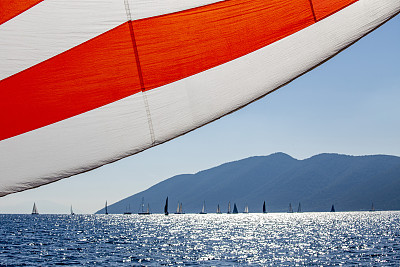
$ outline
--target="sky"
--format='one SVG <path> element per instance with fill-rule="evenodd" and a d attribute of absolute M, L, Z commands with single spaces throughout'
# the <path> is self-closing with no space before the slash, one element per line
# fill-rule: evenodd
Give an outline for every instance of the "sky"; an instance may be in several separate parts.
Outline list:
<path fill-rule="evenodd" d="M 144 190 L 161 181 L 178 174 L 193 173 L 219 165 L 223 163 L 257 155 L 267 155 L 277 152 L 284 152 L 298 159 L 304 159 L 320 153 L 336 153 L 354 155 L 386 154 L 400 157 L 400 17 L 399 15 L 349 48 L 321 66 L 300 77 L 288 85 L 236 112 L 192 132 L 166 143 L 98 169 L 34 189 L 5 196 L 0 199 L 0 213 L 30 213 L 35 201 L 40 213 L 68 213 L 72 204 L 75 213 L 93 213 L 104 207 L 105 201 L 111 204 L 129 196 Z"/>

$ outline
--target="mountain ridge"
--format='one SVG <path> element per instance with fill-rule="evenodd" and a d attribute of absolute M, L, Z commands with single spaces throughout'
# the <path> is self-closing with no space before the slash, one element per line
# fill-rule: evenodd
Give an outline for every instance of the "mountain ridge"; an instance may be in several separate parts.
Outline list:
<path fill-rule="evenodd" d="M 267 208 L 269 212 L 285 212 L 290 202 L 294 208 L 301 201 L 303 211 L 328 211 L 333 203 L 338 211 L 363 210 L 369 210 L 372 201 L 377 209 L 400 209 L 400 198 L 397 193 L 400 189 L 400 157 L 385 155 L 354 156 L 331 153 L 324 153 L 300 160 L 281 152 L 266 156 L 254 156 L 226 163 L 192 174 L 180 174 L 167 179 L 156 184 L 143 191 L 121 200 L 108 207 L 109 213 L 123 213 L 129 205 L 133 207 L 140 206 L 142 197 L 150 203 L 151 211 L 155 213 L 161 213 L 167 196 L 170 201 L 170 212 L 174 211 L 173 207 L 179 202 L 183 202 L 183 210 L 189 213 L 196 213 L 200 211 L 203 202 L 205 200 L 208 212 L 214 212 L 218 203 L 221 207 L 221 211 L 225 212 L 229 201 L 238 205 L 239 210 L 243 211 L 245 204 L 249 205 L 250 212 L 261 212 L 263 200 L 267 201 Z M 103 208 L 96 213 L 105 213 Z"/>

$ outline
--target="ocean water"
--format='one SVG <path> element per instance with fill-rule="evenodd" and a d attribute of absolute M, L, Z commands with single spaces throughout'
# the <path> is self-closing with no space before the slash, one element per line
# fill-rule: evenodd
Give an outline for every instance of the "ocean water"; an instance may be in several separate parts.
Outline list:
<path fill-rule="evenodd" d="M 0 215 L 0 266 L 42 266 L 61 265 L 116 266 L 158 266 L 162 265 L 179 266 L 203 265 L 208 266 L 227 266 L 248 265 L 254 266 L 277 265 L 285 266 L 302 265 L 312 266 L 341 265 L 369 265 L 400 266 L 400 212 L 396 211 L 381 212 L 294 213 L 219 215 L 215 214 L 158 215 L 143 216 L 133 215 Z"/>

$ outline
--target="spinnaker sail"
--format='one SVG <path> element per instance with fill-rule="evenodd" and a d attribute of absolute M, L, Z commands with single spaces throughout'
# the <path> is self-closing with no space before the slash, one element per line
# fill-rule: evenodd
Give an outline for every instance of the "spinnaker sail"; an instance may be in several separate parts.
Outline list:
<path fill-rule="evenodd" d="M 400 12 L 400 0 L 225 0 L 152 0 L 79 1 L 61 0 L 1 0 L 0 5 L 0 133 L 0 196 L 40 186 L 93 169 L 139 152 L 177 137 L 222 117 L 272 92 L 332 57 Z"/>

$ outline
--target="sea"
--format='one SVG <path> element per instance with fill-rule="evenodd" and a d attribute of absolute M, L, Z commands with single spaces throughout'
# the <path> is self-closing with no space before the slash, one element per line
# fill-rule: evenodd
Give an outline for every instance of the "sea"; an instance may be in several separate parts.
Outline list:
<path fill-rule="evenodd" d="M 0 266 L 51 266 L 60 265 L 83 266 L 310 266 L 352 266 L 356 265 L 369 266 L 400 266 L 400 211 L 376 211 L 375 212 L 295 213 L 241 214 L 171 214 L 167 216 L 159 214 L 147 215 L 0 215 Z"/>

